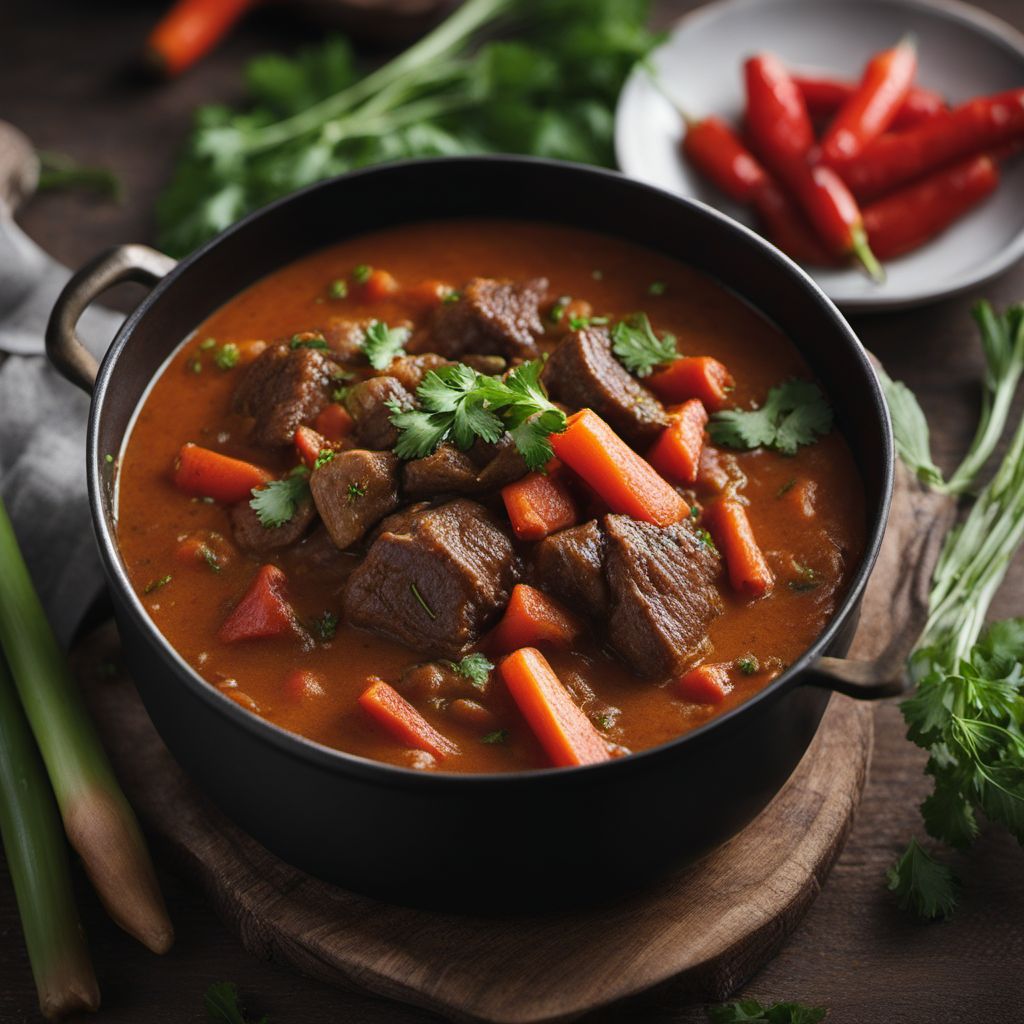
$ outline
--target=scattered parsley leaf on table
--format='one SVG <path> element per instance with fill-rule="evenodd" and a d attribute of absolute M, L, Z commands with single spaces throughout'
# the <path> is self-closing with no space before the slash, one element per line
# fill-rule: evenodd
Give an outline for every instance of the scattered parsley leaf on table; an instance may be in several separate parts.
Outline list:
<path fill-rule="evenodd" d="M 901 909 L 911 909 L 920 917 L 931 919 L 941 916 L 947 918 L 951 915 L 956 904 L 956 883 L 949 868 L 933 859 L 912 839 L 907 849 L 888 873 L 888 888 L 896 894 Z"/>
<path fill-rule="evenodd" d="M 262 526 L 269 528 L 276 528 L 282 526 L 293 518 L 300 503 L 309 496 L 308 469 L 304 466 L 296 466 L 285 478 L 268 483 L 262 487 L 253 489 L 250 505 L 256 513 Z"/>
<path fill-rule="evenodd" d="M 218 982 L 209 987 L 204 996 L 204 1006 L 209 1020 L 215 1024 L 268 1024 L 268 1017 L 264 1016 L 257 1022 L 253 1022 L 245 1016 L 244 1009 L 240 1001 L 240 997 L 236 984 L 229 982 Z"/>
<path fill-rule="evenodd" d="M 793 379 L 771 388 L 763 405 L 755 410 L 725 410 L 714 414 L 708 428 L 709 435 L 715 443 L 735 449 L 772 448 L 786 455 L 794 454 L 799 446 L 811 443 L 831 430 L 833 421 L 832 410 L 817 384 L 805 380 Z"/>
<path fill-rule="evenodd" d="M 660 338 L 654 331 L 646 313 L 637 313 L 615 324 L 611 332 L 613 352 L 629 371 L 639 377 L 646 377 L 656 368 L 679 358 L 674 335 L 665 332 Z"/>
<path fill-rule="evenodd" d="M 817 1024 L 827 1016 L 827 1010 L 819 1007 L 810 1007 L 791 1002 L 777 1003 L 766 1006 L 756 999 L 749 998 L 707 1008 L 707 1015 L 712 1024 Z"/>

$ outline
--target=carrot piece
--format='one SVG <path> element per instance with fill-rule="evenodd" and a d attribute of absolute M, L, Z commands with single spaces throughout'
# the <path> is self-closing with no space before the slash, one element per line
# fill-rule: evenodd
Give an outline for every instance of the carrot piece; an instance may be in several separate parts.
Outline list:
<path fill-rule="evenodd" d="M 428 752 L 439 760 L 459 753 L 459 748 L 430 725 L 417 710 L 390 685 L 377 677 L 371 677 L 370 685 L 358 698 L 359 705 L 380 725 L 397 740 L 409 747 Z"/>
<path fill-rule="evenodd" d="M 282 570 L 271 564 L 267 564 L 260 567 L 249 589 L 222 624 L 217 634 L 218 641 L 229 643 L 241 640 L 273 637 L 296 631 L 295 615 L 284 594 L 286 578 Z"/>
<path fill-rule="evenodd" d="M 442 303 L 446 297 L 453 294 L 455 290 L 452 286 L 439 280 L 429 279 L 420 282 L 406 289 L 404 294 L 413 303 L 427 307 L 434 306 Z"/>
<path fill-rule="evenodd" d="M 299 703 L 323 695 L 325 690 L 320 678 L 314 673 L 305 669 L 295 669 L 286 676 L 282 688 L 285 696 L 290 702 Z"/>
<path fill-rule="evenodd" d="M 392 274 L 385 270 L 375 269 L 369 275 L 363 286 L 365 297 L 371 301 L 380 301 L 393 295 L 398 291 L 398 283 Z"/>
<path fill-rule="evenodd" d="M 670 485 L 639 455 L 635 452 L 591 409 L 583 409 L 569 417 L 566 432 L 551 435 L 550 440 L 556 456 L 583 479 L 608 505 L 613 512 L 627 514 L 637 519 L 663 526 L 680 521 L 689 513 L 689 507 Z"/>
<path fill-rule="evenodd" d="M 339 403 L 330 403 L 319 413 L 314 422 L 315 429 L 328 440 L 337 441 L 348 435 L 353 430 L 354 420 L 344 406 Z"/>
<path fill-rule="evenodd" d="M 684 699 L 695 703 L 706 704 L 719 704 L 733 688 L 730 679 L 729 665 L 720 664 L 704 664 L 685 673 L 677 682 L 677 690 Z"/>
<path fill-rule="evenodd" d="M 611 758 L 606 743 L 579 707 L 575 704 L 543 655 L 535 648 L 527 647 L 516 651 L 501 662 L 500 671 L 508 689 L 524 717 L 555 767 L 564 767 L 601 762 Z"/>
<path fill-rule="evenodd" d="M 564 475 L 556 460 L 551 460 L 555 466 L 549 466 L 546 473 L 532 472 L 501 489 L 501 493 L 514 533 L 520 540 L 539 540 L 551 533 L 575 524 L 578 519 L 576 506 L 564 479 Z"/>
<path fill-rule="evenodd" d="M 230 457 L 188 442 L 181 449 L 175 464 L 173 478 L 175 485 L 187 494 L 197 497 L 209 497 L 225 503 L 233 503 L 247 499 L 253 489 L 265 485 L 274 478 L 268 471 L 251 463 Z"/>
<path fill-rule="evenodd" d="M 293 442 L 298 456 L 308 469 L 313 469 L 321 451 L 330 447 L 324 437 L 315 430 L 305 426 L 301 426 L 296 429 Z"/>
<path fill-rule="evenodd" d="M 544 593 L 526 584 L 516 584 L 504 614 L 488 641 L 488 647 L 496 653 L 505 653 L 542 642 L 546 642 L 568 647 L 582 631 L 582 625 L 577 619 Z"/>
<path fill-rule="evenodd" d="M 683 402 L 692 398 L 698 398 L 711 413 L 720 410 L 728 399 L 728 394 L 734 383 L 733 379 L 727 368 L 720 361 L 708 356 L 678 358 L 664 369 L 652 375 L 646 383 L 664 401 Z"/>
<path fill-rule="evenodd" d="M 158 70 L 169 76 L 177 75 L 202 57 L 213 48 L 247 9 L 253 6 L 254 0 L 179 0 L 157 25 L 147 40 L 147 55 Z"/>
<path fill-rule="evenodd" d="M 704 440 L 704 429 L 708 421 L 708 415 L 702 403 L 696 399 L 692 399 L 670 412 L 670 423 L 647 453 L 647 459 L 656 470 L 667 479 L 686 484 L 694 483 L 697 477 Z"/>
<path fill-rule="evenodd" d="M 760 597 L 769 592 L 774 584 L 774 577 L 755 538 L 744 507 L 738 500 L 720 499 L 704 508 L 703 521 L 724 558 L 732 585 L 735 590 L 752 597 Z"/>

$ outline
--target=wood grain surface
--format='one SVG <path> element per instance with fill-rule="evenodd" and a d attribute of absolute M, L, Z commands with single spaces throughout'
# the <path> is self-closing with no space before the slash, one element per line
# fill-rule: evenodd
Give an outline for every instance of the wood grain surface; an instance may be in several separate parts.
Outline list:
<path fill-rule="evenodd" d="M 896 705 L 888 703 L 875 710 L 875 754 L 855 827 L 820 896 L 779 953 L 743 986 L 739 993 L 830 1006 L 830 1021 L 858 1024 L 923 1024 L 1022 1020 L 1017 980 L 1024 968 L 1024 861 L 1018 845 L 999 829 L 987 829 L 971 852 L 953 861 L 965 888 L 957 916 L 948 924 L 922 925 L 897 911 L 884 888 L 884 871 L 911 835 L 923 835 L 916 806 L 928 790 L 923 753 L 907 743 Z M 223 50 L 180 81 L 158 91 L 133 79 L 126 68 L 160 6 L 103 0 L 92 3 L 14 0 L 0 7 L 0 115 L 20 126 L 40 146 L 68 152 L 79 160 L 112 166 L 126 182 L 129 198 L 120 206 L 64 193 L 35 198 L 20 219 L 31 235 L 69 265 L 77 265 L 106 245 L 152 238 L 152 205 L 197 103 L 214 99 L 229 102 L 240 93 L 239 71 L 248 55 L 311 41 L 317 34 L 271 11 L 254 14 Z M 177 926 L 178 942 L 167 958 L 150 956 L 110 924 L 80 877 L 78 888 L 86 927 L 104 991 L 101 1024 L 202 1022 L 202 994 L 210 983 L 227 978 L 238 983 L 253 1014 L 269 1013 L 274 1024 L 421 1024 L 440 1019 L 432 1013 L 354 991 L 347 993 L 252 957 L 217 919 L 203 890 L 165 865 L 161 877 Z M 967 447 L 977 416 L 981 358 L 968 312 L 971 301 L 984 295 L 1000 305 L 1024 298 L 1024 267 L 1018 266 L 974 294 L 915 311 L 854 319 L 854 328 L 894 375 L 906 381 L 919 396 L 932 424 L 935 459 L 948 470 Z M 0 1023 L 37 1021 L 35 997 L 6 868 L 0 858 Z M 593 1024 L 691 1024 L 705 1019 L 704 1010 L 669 987 L 587 1017 Z M 1024 560 L 1018 557 L 992 609 L 994 617 L 1024 613 Z M 985 0 L 980 5 L 1024 28 L 1021 0 Z M 679 0 L 656 3 L 659 24 L 666 24 L 696 4 Z M 139 294 L 126 289 L 113 298 L 126 306 Z"/>

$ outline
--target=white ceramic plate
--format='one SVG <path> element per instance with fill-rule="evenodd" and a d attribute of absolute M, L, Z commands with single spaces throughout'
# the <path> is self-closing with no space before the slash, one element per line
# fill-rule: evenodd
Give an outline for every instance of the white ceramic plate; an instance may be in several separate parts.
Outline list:
<path fill-rule="evenodd" d="M 651 60 L 670 94 L 695 117 L 715 113 L 737 124 L 743 109 L 742 62 L 756 51 L 772 51 L 796 69 L 825 71 L 856 81 L 866 60 L 910 31 L 917 37 L 919 60 L 918 83 L 944 94 L 953 105 L 975 96 L 1024 86 L 1024 36 L 1005 23 L 970 6 L 948 0 L 718 0 L 681 19 Z M 1024 255 L 1024 156 L 1005 164 L 998 192 L 923 248 L 886 264 L 887 280 L 877 285 L 856 269 L 807 268 L 826 293 L 846 310 L 884 310 L 918 305 L 968 289 L 1002 271 Z M 751 215 L 698 176 L 682 159 L 679 147 L 683 132 L 679 116 L 640 68 L 626 82 L 618 104 L 615 141 L 619 167 L 628 175 L 675 192 L 701 200 L 754 227 Z"/>

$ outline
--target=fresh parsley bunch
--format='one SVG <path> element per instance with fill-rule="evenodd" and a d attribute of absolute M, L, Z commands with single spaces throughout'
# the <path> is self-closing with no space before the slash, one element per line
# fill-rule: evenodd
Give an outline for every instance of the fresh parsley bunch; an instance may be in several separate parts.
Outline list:
<path fill-rule="evenodd" d="M 1022 844 L 1024 838 L 1024 619 L 1012 619 L 983 628 L 986 612 L 1024 536 L 1024 423 L 1022 419 L 994 476 L 978 494 L 964 521 L 947 535 L 934 572 L 927 624 L 909 665 L 916 693 L 901 706 L 911 740 L 929 752 L 926 771 L 934 780 L 933 792 L 920 807 L 927 832 L 953 848 L 967 848 L 979 832 L 978 816 L 1003 824 Z M 898 452 L 924 482 L 947 493 L 967 494 L 1003 432 L 1024 366 L 1024 304 L 997 315 L 986 302 L 973 311 L 981 329 L 987 368 L 979 429 L 961 465 L 946 482 L 931 457 L 926 420 L 910 390 L 880 374 L 891 410 Z M 889 884 L 902 905 L 927 918 L 950 915 L 956 903 L 957 884 L 949 868 L 932 858 L 913 840 L 889 873 Z"/>
<path fill-rule="evenodd" d="M 493 152 L 517 153 L 612 166 L 614 106 L 619 89 L 633 64 L 650 50 L 656 39 L 646 28 L 648 0 L 467 0 L 433 31 L 383 66 L 362 77 L 347 42 L 336 38 L 296 57 L 267 56 L 251 62 L 247 75 L 250 104 L 242 113 L 222 106 L 206 106 L 197 111 L 194 132 L 158 205 L 159 242 L 168 252 L 183 255 L 249 211 L 305 185 L 360 167 L 406 158 Z"/>

